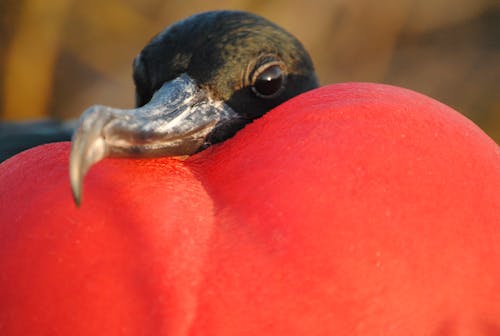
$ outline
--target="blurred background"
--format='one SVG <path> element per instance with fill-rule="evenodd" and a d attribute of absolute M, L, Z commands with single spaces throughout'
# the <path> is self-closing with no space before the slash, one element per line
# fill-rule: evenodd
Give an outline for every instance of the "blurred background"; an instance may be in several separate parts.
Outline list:
<path fill-rule="evenodd" d="M 137 0 L 0 0 L 0 120 L 17 120 L 38 119 L 48 116 L 63 119 L 76 117 L 88 106 L 96 103 L 126 108 L 134 105 L 134 88 L 131 75 L 131 64 L 134 57 L 150 39 L 167 25 L 197 12 L 216 9 L 236 9 L 254 12 L 279 24 L 299 38 L 310 52 L 322 84 L 351 81 L 383 82 L 409 88 L 431 96 L 453 107 L 474 121 L 499 143 L 500 139 L 500 3 L 496 0 L 320 0 L 298 1 L 294 0 L 256 1 L 231 0 L 223 1 Z"/>

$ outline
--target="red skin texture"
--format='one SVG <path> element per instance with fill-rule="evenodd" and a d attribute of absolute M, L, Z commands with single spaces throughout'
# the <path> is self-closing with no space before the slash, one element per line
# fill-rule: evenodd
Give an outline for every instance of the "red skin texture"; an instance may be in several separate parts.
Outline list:
<path fill-rule="evenodd" d="M 0 335 L 471 335 L 500 335 L 500 148 L 475 125 L 445 105 L 411 91 L 386 85 L 349 83 L 323 87 L 290 100 L 239 132 L 235 137 L 183 161 L 170 158 L 146 160 L 107 159 L 94 166 L 85 179 L 82 207 L 76 208 L 71 198 L 68 174 L 69 143 L 50 144 L 26 151 L 0 165 Z"/>

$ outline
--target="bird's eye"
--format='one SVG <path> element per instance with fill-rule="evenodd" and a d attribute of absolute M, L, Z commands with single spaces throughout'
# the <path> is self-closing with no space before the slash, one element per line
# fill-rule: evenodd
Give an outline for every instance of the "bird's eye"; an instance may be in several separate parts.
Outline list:
<path fill-rule="evenodd" d="M 258 97 L 265 98 L 272 98 L 276 97 L 280 93 L 281 93 L 284 87 L 286 78 L 285 73 L 283 67 L 280 63 L 274 62 L 260 66 L 256 69 L 252 77 L 252 85 L 251 87 L 253 91 Z"/>

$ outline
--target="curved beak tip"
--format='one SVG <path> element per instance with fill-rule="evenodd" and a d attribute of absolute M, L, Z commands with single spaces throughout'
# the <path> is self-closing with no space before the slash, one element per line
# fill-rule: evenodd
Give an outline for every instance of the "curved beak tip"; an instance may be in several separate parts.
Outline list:
<path fill-rule="evenodd" d="M 74 201 L 77 207 L 79 207 L 81 203 L 81 181 L 80 166 L 78 158 L 75 155 L 75 151 L 74 147 L 72 147 L 70 155 L 69 168 L 69 172 L 71 191 Z"/>
<path fill-rule="evenodd" d="M 205 144 L 207 136 L 221 123 L 231 123 L 240 118 L 229 106 L 214 100 L 185 73 L 174 80 L 164 83 L 147 104 L 136 109 L 124 110 L 98 105 L 92 107 L 85 111 L 73 136 L 69 165 L 70 183 L 75 205 L 80 206 L 82 197 L 82 185 L 85 174 L 95 163 L 109 156 L 120 157 L 149 157 L 190 155 L 195 153 Z"/>
<path fill-rule="evenodd" d="M 77 194 L 76 195 L 74 191 L 73 192 L 73 199 L 75 204 L 77 208 L 80 208 L 81 202 L 81 196 Z"/>
<path fill-rule="evenodd" d="M 74 202 L 77 207 L 80 207 L 81 203 L 81 184 L 79 180 L 77 179 L 76 181 L 70 174 L 70 178 L 71 190 Z"/>
<path fill-rule="evenodd" d="M 78 207 L 81 203 L 82 185 L 85 174 L 94 164 L 108 155 L 106 144 L 101 135 L 102 126 L 98 125 L 95 127 L 78 127 L 73 136 L 69 162 L 69 173 L 71 189 L 74 201 Z M 83 119 L 82 123 L 89 119 Z M 102 120 L 98 119 L 96 120 L 99 122 Z"/>

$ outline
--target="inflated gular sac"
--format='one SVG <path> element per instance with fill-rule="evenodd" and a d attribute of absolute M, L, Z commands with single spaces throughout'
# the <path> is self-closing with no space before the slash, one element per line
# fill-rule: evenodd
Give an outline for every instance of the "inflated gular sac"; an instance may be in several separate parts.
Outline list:
<path fill-rule="evenodd" d="M 84 182 L 85 201 L 78 209 L 73 203 L 68 177 L 69 143 L 50 144 L 24 152 L 0 164 L 0 335 L 332 335 L 497 335 L 500 331 L 500 155 L 498 145 L 471 122 L 447 106 L 412 91 L 384 85 L 357 83 L 330 85 L 305 93 L 284 103 L 238 132 L 234 137 L 181 161 L 173 158 L 147 159 L 105 159 L 90 169 Z"/>

